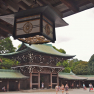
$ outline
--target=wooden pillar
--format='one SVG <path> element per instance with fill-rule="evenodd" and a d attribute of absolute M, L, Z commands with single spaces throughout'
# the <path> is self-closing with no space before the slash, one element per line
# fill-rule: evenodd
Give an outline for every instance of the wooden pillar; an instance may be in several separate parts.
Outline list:
<path fill-rule="evenodd" d="M 57 83 L 59 86 L 59 81 L 58 72 L 57 75 Z"/>
<path fill-rule="evenodd" d="M 9 91 L 9 80 L 7 80 L 7 91 Z"/>
<path fill-rule="evenodd" d="M 61 86 L 62 84 L 62 78 L 61 80 Z"/>
<path fill-rule="evenodd" d="M 32 89 L 32 73 L 30 73 L 30 89 Z"/>
<path fill-rule="evenodd" d="M 79 81 L 79 87 L 81 87 L 80 80 Z"/>
<path fill-rule="evenodd" d="M 51 88 L 52 90 L 52 73 L 51 71 L 50 78 L 50 82 Z"/>
<path fill-rule="evenodd" d="M 38 87 L 40 90 L 40 71 L 38 74 Z"/>
<path fill-rule="evenodd" d="M 18 90 L 20 90 L 20 79 L 18 82 Z"/>

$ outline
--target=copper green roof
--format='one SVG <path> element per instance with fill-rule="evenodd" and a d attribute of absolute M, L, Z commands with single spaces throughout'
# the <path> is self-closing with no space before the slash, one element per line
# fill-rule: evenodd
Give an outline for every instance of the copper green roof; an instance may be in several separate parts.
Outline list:
<path fill-rule="evenodd" d="M 74 57 L 76 55 L 70 55 L 61 53 L 54 49 L 51 44 L 34 44 L 30 46 L 28 45 L 30 44 L 25 44 L 26 46 L 34 50 L 42 53 L 54 55 L 58 56 L 69 57 Z"/>
<path fill-rule="evenodd" d="M 27 78 L 29 77 L 25 76 L 18 71 L 14 70 L 6 69 L 0 69 L 0 79 L 17 79 Z"/>
<path fill-rule="evenodd" d="M 59 72 L 58 77 L 59 75 L 59 79 L 60 78 L 71 80 L 86 80 L 87 78 L 86 77 L 82 77 L 78 76 L 73 73 L 72 72 L 68 73 Z"/>
<path fill-rule="evenodd" d="M 28 48 L 24 48 L 26 49 L 19 51 L 18 49 L 17 52 L 9 53 L 4 54 L 0 54 L 1 55 L 3 56 L 17 54 L 22 53 L 28 51 L 30 51 L 30 49 L 38 52 L 52 55 L 58 56 L 71 58 L 75 56 L 76 55 L 70 55 L 61 53 L 54 49 L 51 44 L 34 44 L 30 45 L 25 43 L 23 44 Z M 21 50 L 22 45 L 20 48 Z"/>
<path fill-rule="evenodd" d="M 94 80 L 94 75 L 78 75 L 76 76 L 83 77 L 87 78 L 87 80 Z"/>

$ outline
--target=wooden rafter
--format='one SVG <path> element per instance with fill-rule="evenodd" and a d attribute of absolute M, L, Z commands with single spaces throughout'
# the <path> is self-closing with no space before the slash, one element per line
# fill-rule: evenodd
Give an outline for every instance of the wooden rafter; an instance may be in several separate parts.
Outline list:
<path fill-rule="evenodd" d="M 7 8 L 8 8 L 14 12 L 18 12 L 19 8 L 20 7 L 11 0 L 5 0 L 6 5 L 7 3 Z"/>
<path fill-rule="evenodd" d="M 21 9 L 25 10 L 29 8 L 29 6 L 25 4 L 25 3 L 21 1 L 21 2 L 18 3 L 18 5 Z"/>
<path fill-rule="evenodd" d="M 8 34 L 4 32 L 4 31 L 0 29 L 0 36 L 2 36 L 6 38 L 8 35 Z"/>
<path fill-rule="evenodd" d="M 13 30 L 12 26 L 11 28 L 1 23 L 0 24 L 0 29 L 8 33 L 12 34 Z"/>
<path fill-rule="evenodd" d="M 75 0 L 59 0 L 63 3 L 70 9 L 74 12 L 76 13 L 79 12 L 79 7 L 78 9 L 74 1 Z"/>
<path fill-rule="evenodd" d="M 45 5 L 49 5 L 60 17 L 63 17 L 62 13 L 56 8 L 51 5 L 51 3 L 50 3 L 46 0 L 38 0 L 41 4 Z"/>
<path fill-rule="evenodd" d="M 94 4 L 94 0 L 89 0 L 90 2 Z"/>

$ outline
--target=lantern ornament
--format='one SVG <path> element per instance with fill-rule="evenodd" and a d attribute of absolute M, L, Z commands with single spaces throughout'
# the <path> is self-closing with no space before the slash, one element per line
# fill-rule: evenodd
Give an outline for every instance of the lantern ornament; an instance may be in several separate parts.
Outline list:
<path fill-rule="evenodd" d="M 30 44 L 37 44 L 42 43 L 55 42 L 56 39 L 55 34 L 55 27 L 58 27 L 67 25 L 67 23 L 61 18 L 57 15 L 57 13 L 48 6 L 44 6 L 44 7 L 33 8 L 33 9 L 23 11 L 15 13 L 14 26 L 14 30 L 13 35 L 14 39 L 17 39 L 23 42 Z"/>

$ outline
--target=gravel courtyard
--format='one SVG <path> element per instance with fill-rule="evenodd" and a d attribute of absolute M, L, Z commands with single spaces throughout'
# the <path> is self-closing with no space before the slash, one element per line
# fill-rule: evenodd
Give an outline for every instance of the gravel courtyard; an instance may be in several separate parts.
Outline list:
<path fill-rule="evenodd" d="M 56 94 L 55 90 L 22 90 L 22 91 L 8 92 L 0 92 L 0 94 Z M 89 92 L 89 89 L 85 90 L 81 89 L 70 89 L 69 92 L 69 94 L 94 94 L 94 91 Z M 58 93 L 58 94 L 62 94 L 60 90 Z M 64 94 L 66 94 L 65 91 Z"/>

